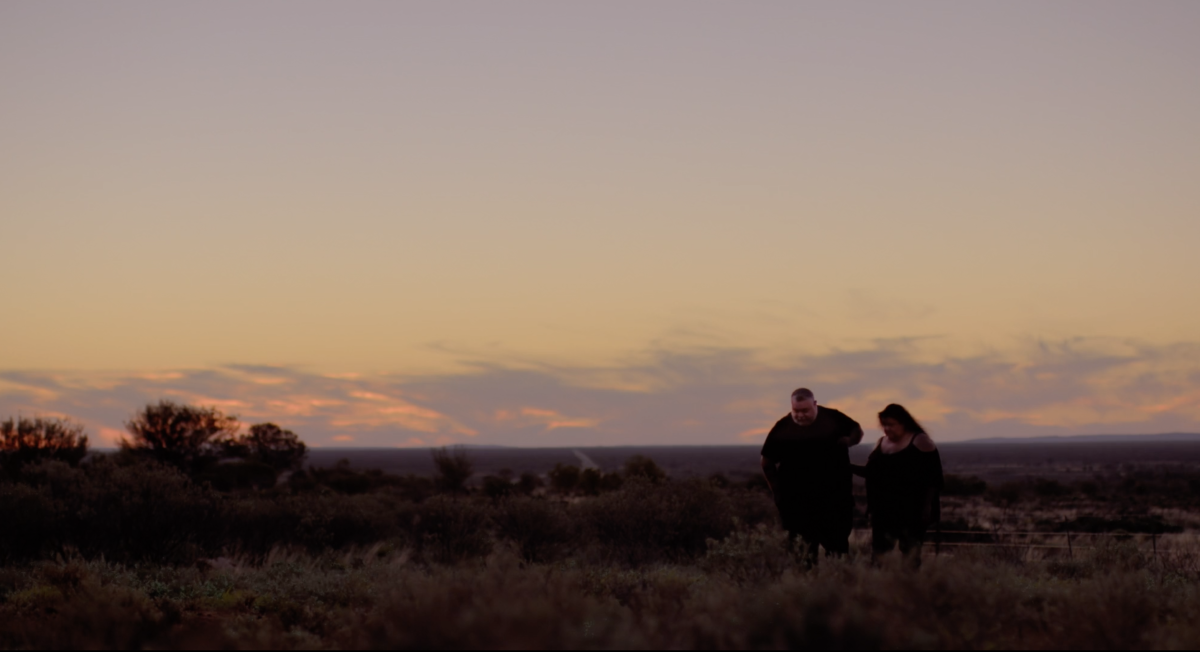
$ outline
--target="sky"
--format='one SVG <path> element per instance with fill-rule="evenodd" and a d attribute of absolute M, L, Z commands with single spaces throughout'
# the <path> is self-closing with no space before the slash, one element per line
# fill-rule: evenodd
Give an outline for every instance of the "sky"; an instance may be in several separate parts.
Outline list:
<path fill-rule="evenodd" d="M 277 421 L 316 446 L 757 444 L 800 385 L 871 428 L 884 404 L 901 401 L 939 438 L 1200 431 L 1200 269 L 1193 256 L 1200 239 L 1200 38 L 1200 4 L 1193 2 L 652 2 L 77 2 L 6 0 L 0 14 L 0 416 L 61 416 L 84 423 L 97 444 L 112 445 L 136 409 L 162 399 L 220 407 L 247 422 Z"/>

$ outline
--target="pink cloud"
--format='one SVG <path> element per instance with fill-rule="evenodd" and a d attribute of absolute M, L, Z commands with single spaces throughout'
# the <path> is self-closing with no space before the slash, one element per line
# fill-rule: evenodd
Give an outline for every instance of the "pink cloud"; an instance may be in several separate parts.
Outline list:
<path fill-rule="evenodd" d="M 1200 345 L 1182 344 L 1165 347 L 1106 343 L 1039 345 L 1024 354 L 937 357 L 904 343 L 878 342 L 861 350 L 780 361 L 778 367 L 764 366 L 752 352 L 715 350 L 692 353 L 658 352 L 621 370 L 552 367 L 511 369 L 481 364 L 472 372 L 426 376 L 320 375 L 279 367 L 248 367 L 95 374 L 0 372 L 0 415 L 66 414 L 85 424 L 98 442 L 109 446 L 119 439 L 124 422 L 140 407 L 164 398 L 217 407 L 237 415 L 245 424 L 270 420 L 299 433 L 312 445 L 429 446 L 473 441 L 512 445 L 548 445 L 547 433 L 555 433 L 555 445 L 590 445 L 757 442 L 775 420 L 787 412 L 787 394 L 798 385 L 811 385 L 822 404 L 845 411 L 868 427 L 874 427 L 874 413 L 890 402 L 904 403 L 944 441 L 982 436 L 1200 431 Z M 608 381 L 615 378 L 638 391 L 623 389 Z"/>

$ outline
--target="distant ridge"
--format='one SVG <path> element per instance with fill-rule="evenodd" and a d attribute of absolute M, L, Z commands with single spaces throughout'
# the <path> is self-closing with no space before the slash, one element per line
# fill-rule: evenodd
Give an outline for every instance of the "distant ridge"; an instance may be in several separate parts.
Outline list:
<path fill-rule="evenodd" d="M 1106 435 L 1079 435 L 1028 437 L 997 437 L 968 440 L 952 443 L 963 444 L 1009 444 L 1032 443 L 1094 443 L 1169 442 L 1200 443 L 1200 433 L 1165 433 L 1145 435 L 1124 435 L 1120 434 Z"/>

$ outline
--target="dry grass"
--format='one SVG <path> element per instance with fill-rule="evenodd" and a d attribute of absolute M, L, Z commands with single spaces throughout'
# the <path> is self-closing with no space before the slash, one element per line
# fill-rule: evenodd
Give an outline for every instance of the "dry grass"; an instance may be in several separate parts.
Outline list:
<path fill-rule="evenodd" d="M 1153 560 L 1129 544 L 1114 543 L 1070 560 L 1024 564 L 982 549 L 928 560 L 919 572 L 891 560 L 873 566 L 866 555 L 823 561 L 814 572 L 800 572 L 781 535 L 765 526 L 710 544 L 708 552 L 693 563 L 616 566 L 568 558 L 552 564 L 529 564 L 507 546 L 480 560 L 447 565 L 418 565 L 406 551 L 381 546 L 319 556 L 275 550 L 263 560 L 221 559 L 198 567 L 130 566 L 83 560 L 46 562 L 0 571 L 0 646 L 7 648 L 79 647 L 372 648 L 626 648 L 783 648 L 787 647 L 878 648 L 1194 648 L 1200 644 L 1199 542 L 1194 536 Z"/>
<path fill-rule="evenodd" d="M 873 565 L 866 531 L 856 531 L 849 559 L 826 559 L 806 573 L 778 527 L 768 497 L 752 488 L 706 482 L 627 479 L 621 488 L 591 496 L 428 495 L 431 483 L 338 470 L 272 492 L 220 493 L 164 468 L 101 461 L 78 469 L 50 463 L 0 487 L 0 507 L 8 527 L 0 530 L 0 648 L 581 648 L 1195 648 L 1200 646 L 1200 533 L 1194 528 L 1150 540 L 1146 534 L 1109 532 L 1130 523 L 1184 525 L 1200 523 L 1200 513 L 1169 477 L 1128 501 L 1117 484 L 1099 486 L 1099 492 L 1006 491 L 946 498 L 945 519 L 963 528 L 1041 529 L 1044 544 L 1063 523 L 1092 523 L 1100 533 L 1069 551 L 1012 546 L 948 548 L 935 559 L 931 547 L 919 572 L 888 557 Z"/>

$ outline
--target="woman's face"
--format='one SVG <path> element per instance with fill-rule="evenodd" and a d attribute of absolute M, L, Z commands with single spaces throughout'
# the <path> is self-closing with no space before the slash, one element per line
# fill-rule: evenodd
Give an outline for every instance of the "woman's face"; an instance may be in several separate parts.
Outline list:
<path fill-rule="evenodd" d="M 881 418 L 880 423 L 881 427 L 885 435 L 890 441 L 894 442 L 902 440 L 906 434 L 904 427 L 899 422 L 894 419 L 888 418 Z"/>

